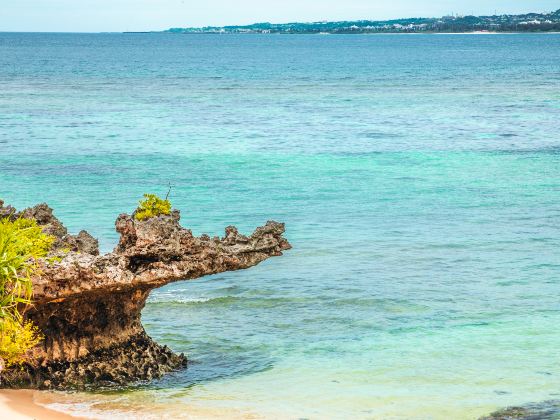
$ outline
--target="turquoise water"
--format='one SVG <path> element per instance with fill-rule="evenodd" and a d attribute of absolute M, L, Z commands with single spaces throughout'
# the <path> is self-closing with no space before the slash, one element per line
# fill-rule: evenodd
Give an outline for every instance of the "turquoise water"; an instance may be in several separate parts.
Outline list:
<path fill-rule="evenodd" d="M 0 34 L 0 198 L 20 208 L 46 200 L 72 232 L 87 228 L 108 252 L 117 242 L 113 221 L 120 212 L 132 210 L 143 192 L 166 193 L 168 181 L 173 184 L 172 201 L 182 212 L 182 223 L 196 233 L 223 234 L 223 227 L 233 223 L 246 233 L 270 219 L 286 222 L 292 250 L 253 269 L 170 285 L 153 293 L 142 317 L 150 336 L 191 357 L 190 367 L 161 381 L 113 393 L 57 395 L 57 407 L 98 416 L 200 418 L 215 416 L 253 418 L 472 419 L 506 405 L 560 398 L 559 334 L 560 232 L 560 35 L 203 36 L 157 35 Z"/>

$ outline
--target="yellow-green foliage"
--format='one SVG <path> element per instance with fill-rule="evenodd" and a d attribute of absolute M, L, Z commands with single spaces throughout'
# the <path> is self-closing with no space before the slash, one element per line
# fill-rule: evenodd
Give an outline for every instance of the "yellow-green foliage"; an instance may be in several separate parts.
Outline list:
<path fill-rule="evenodd" d="M 5 318 L 1 321 L 2 325 L 2 330 L 0 334 L 0 354 L 4 361 L 7 367 L 12 365 L 21 363 L 24 359 L 25 354 L 27 351 L 41 342 L 43 338 L 37 327 L 30 322 L 22 321 L 10 318 Z"/>
<path fill-rule="evenodd" d="M 33 288 L 31 278 L 37 267 L 35 260 L 46 256 L 55 238 L 42 232 L 41 227 L 33 220 L 21 218 L 14 220 L 7 218 L 0 218 L 0 356 L 8 364 L 18 363 L 23 361 L 26 352 L 40 341 L 36 328 L 30 323 L 24 321 L 21 313 L 31 301 Z"/>
<path fill-rule="evenodd" d="M 171 212 L 171 204 L 169 200 L 160 198 L 154 194 L 144 194 L 144 200 L 140 201 L 135 213 L 135 218 L 140 221 L 144 220 L 161 215 L 169 215 Z"/>

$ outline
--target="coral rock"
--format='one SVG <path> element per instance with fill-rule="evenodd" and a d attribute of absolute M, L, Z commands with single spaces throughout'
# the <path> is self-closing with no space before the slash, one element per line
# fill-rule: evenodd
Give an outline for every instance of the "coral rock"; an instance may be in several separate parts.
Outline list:
<path fill-rule="evenodd" d="M 45 203 L 18 213 L 11 207 L 4 207 L 0 200 L 0 216 L 35 218 L 45 232 L 57 237 L 52 251 L 53 255 L 62 256 L 58 261 L 41 260 L 39 274 L 34 277 L 34 306 L 24 314 L 37 325 L 45 335 L 45 340 L 33 350 L 29 362 L 24 369 L 7 369 L 2 372 L 2 386 L 68 389 L 92 386 L 121 385 L 140 380 L 149 380 L 186 365 L 186 357 L 154 342 L 146 333 L 140 321 L 140 315 L 151 290 L 174 281 L 194 279 L 211 274 L 248 268 L 291 248 L 284 236 L 284 224 L 269 221 L 248 237 L 239 234 L 235 227 L 228 227 L 224 238 L 211 240 L 206 234 L 196 238 L 191 231 L 180 226 L 180 213 L 176 209 L 170 214 L 139 221 L 126 214 L 121 214 L 116 221 L 116 229 L 121 239 L 113 252 L 99 256 L 98 241 L 84 231 L 71 236 Z"/>

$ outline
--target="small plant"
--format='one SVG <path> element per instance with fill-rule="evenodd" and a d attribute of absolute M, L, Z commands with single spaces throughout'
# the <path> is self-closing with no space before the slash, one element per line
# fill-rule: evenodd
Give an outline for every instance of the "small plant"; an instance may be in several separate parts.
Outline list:
<path fill-rule="evenodd" d="M 171 212 L 171 202 L 167 199 L 160 199 L 157 195 L 153 194 L 144 194 L 144 199 L 139 202 L 139 205 L 135 212 L 135 219 L 141 221 L 145 220 L 162 215 L 169 215 Z"/>
<path fill-rule="evenodd" d="M 33 288 L 31 277 L 37 270 L 37 259 L 45 257 L 53 243 L 55 238 L 42 232 L 35 220 L 20 218 L 13 220 L 7 217 L 0 219 L 0 358 L 4 360 L 6 366 L 23 362 L 27 351 L 36 345 L 42 339 L 37 329 L 32 323 L 24 321 L 22 313 L 31 302 Z"/>

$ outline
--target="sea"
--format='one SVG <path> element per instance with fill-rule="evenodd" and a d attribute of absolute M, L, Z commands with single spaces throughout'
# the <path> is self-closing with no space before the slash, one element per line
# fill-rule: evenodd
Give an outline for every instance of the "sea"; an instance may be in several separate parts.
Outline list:
<path fill-rule="evenodd" d="M 189 367 L 156 381 L 123 388 L 86 392 L 38 394 L 49 407 L 93 418 L 152 419 L 168 418 L 319 419 L 475 419 L 502 407 L 560 398 L 560 34 L 424 35 L 233 35 L 0 33 L 0 199 L 19 208 L 46 201 L 72 233 L 85 229 L 100 240 L 102 252 L 112 251 L 118 240 L 113 223 L 120 212 L 132 212 L 144 193 L 166 194 L 171 184 L 170 200 L 181 212 L 183 225 L 197 234 L 224 235 L 224 227 L 234 224 L 245 234 L 269 220 L 284 222 L 293 249 L 250 269 L 171 284 L 152 293 L 141 317 L 148 333 L 160 343 L 189 356 Z"/>

